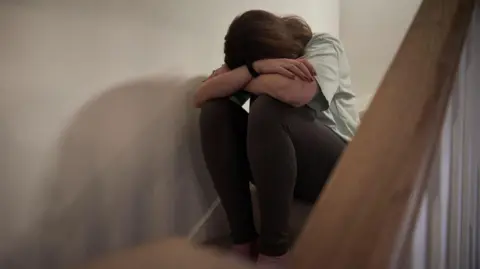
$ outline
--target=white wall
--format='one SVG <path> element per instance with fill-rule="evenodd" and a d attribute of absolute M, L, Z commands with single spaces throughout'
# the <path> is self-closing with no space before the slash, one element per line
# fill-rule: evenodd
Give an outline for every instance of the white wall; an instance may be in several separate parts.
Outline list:
<path fill-rule="evenodd" d="M 358 96 L 358 105 L 359 109 L 365 108 L 369 103 L 383 77 L 401 42 L 422 0 L 403 0 L 399 1 L 391 0 L 340 0 L 340 36 L 345 47 L 350 61 L 352 77 L 352 84 Z"/>
<path fill-rule="evenodd" d="M 302 0 L 293 2 L 285 0 L 241 1 L 206 0 L 202 1 L 176 0 L 88 0 L 78 1 L 44 0 L 0 1 L 0 174 L 0 263 L 17 262 L 28 256 L 23 264 L 10 264 L 10 268 L 53 268 L 74 263 L 110 250 L 174 234 L 186 235 L 216 197 L 204 168 L 198 144 L 197 111 L 190 108 L 190 95 L 201 77 L 222 63 L 222 42 L 227 26 L 234 16 L 248 9 L 261 8 L 281 13 L 297 14 L 304 17 L 316 31 L 326 31 L 338 36 L 339 4 L 337 0 Z"/>

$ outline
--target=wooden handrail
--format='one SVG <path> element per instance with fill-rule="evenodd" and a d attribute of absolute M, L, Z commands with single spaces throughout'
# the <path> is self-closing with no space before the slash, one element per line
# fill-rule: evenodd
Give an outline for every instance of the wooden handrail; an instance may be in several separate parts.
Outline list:
<path fill-rule="evenodd" d="M 373 100 L 354 139 L 346 151 L 334 172 L 328 185 L 316 205 L 293 251 L 293 268 L 298 269 L 326 268 L 331 269 L 349 268 L 362 269 L 393 268 L 398 266 L 405 241 L 412 228 L 421 197 L 424 191 L 426 178 L 422 173 L 428 168 L 435 143 L 439 135 L 463 45 L 474 7 L 474 0 L 424 0 L 399 50 Z"/>

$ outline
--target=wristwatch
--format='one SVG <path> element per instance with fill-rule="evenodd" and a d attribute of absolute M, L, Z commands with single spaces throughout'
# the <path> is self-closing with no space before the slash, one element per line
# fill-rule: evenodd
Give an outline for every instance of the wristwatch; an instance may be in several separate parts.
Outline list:
<path fill-rule="evenodd" d="M 261 75 L 253 68 L 253 64 L 252 62 L 248 62 L 247 61 L 246 66 L 249 72 L 252 76 L 254 78 L 255 78 Z"/>

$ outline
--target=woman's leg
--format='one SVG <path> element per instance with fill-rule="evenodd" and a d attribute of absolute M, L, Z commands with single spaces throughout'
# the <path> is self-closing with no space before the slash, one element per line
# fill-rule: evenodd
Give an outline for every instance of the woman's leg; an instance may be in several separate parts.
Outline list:
<path fill-rule="evenodd" d="M 250 165 L 258 193 L 261 218 L 260 247 L 260 253 L 269 256 L 280 256 L 286 253 L 289 247 L 289 225 L 290 207 L 294 194 L 311 202 L 315 201 L 342 151 L 346 145 L 344 141 L 326 127 L 318 123 L 311 109 L 306 107 L 296 108 L 283 103 L 268 96 L 259 96 L 251 106 L 248 124 L 247 148 Z"/>
<path fill-rule="evenodd" d="M 246 151 L 246 144 L 248 113 L 240 107 L 227 99 L 217 99 L 206 102 L 202 107 L 200 118 L 201 141 L 204 158 L 214 184 L 226 213 L 230 226 L 233 243 L 239 245 L 249 243 L 257 239 L 257 235 L 254 225 L 249 184 L 251 178 L 251 174 Z"/>

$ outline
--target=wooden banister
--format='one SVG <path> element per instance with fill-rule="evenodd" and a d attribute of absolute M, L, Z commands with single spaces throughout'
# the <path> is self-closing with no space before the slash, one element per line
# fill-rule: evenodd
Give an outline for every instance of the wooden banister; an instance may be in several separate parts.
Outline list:
<path fill-rule="evenodd" d="M 439 135 L 463 45 L 474 7 L 474 0 L 424 0 L 399 50 L 363 119 L 357 134 L 341 159 L 327 186 L 315 207 L 294 249 L 292 268 L 299 269 L 327 268 L 331 269 L 350 268 L 361 269 L 394 268 L 401 265 L 402 250 L 413 224 L 425 186 L 425 173 L 428 169 L 433 149 Z"/>

